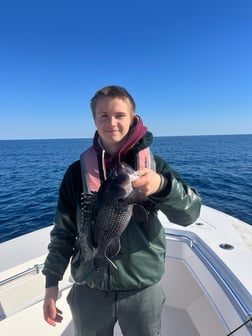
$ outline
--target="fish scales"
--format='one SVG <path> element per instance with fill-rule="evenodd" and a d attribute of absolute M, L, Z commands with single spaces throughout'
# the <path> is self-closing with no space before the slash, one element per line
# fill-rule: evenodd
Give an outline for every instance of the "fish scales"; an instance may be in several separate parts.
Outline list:
<path fill-rule="evenodd" d="M 133 211 L 133 204 L 142 202 L 147 199 L 143 195 L 133 189 L 131 183 L 133 174 L 136 179 L 135 171 L 131 167 L 124 163 L 121 163 L 118 167 L 117 166 L 103 183 L 98 191 L 92 199 L 94 203 L 88 208 L 91 209 L 90 220 L 87 218 L 81 227 L 82 238 L 81 240 L 85 245 L 85 240 L 90 247 L 90 241 L 92 241 L 92 247 L 90 248 L 83 247 L 83 257 L 86 261 L 88 257 L 93 259 L 93 265 L 96 270 L 106 269 L 110 265 L 117 268 L 112 260 L 119 252 L 121 247 L 120 242 L 120 237 L 128 225 Z M 90 230 L 85 228 L 85 224 L 91 226 Z"/>
<path fill-rule="evenodd" d="M 100 210 L 100 215 L 97 216 L 95 225 L 93 230 L 95 239 L 99 240 L 101 239 L 105 240 L 111 238 L 114 234 L 123 232 L 124 228 L 127 224 L 126 222 L 131 215 L 131 207 L 127 205 L 127 209 L 117 200 L 111 198 L 104 205 Z M 100 224 L 100 219 L 104 224 L 102 227 Z M 98 242 L 95 243 L 98 244 Z M 101 219 L 100 217 L 101 214 Z"/>

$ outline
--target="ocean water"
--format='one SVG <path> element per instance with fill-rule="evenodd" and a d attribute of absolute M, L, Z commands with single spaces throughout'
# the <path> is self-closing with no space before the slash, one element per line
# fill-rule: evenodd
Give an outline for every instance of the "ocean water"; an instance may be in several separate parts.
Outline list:
<path fill-rule="evenodd" d="M 65 171 L 72 162 L 78 159 L 80 154 L 92 143 L 92 139 L 62 139 L 58 140 L 0 140 L 0 242 L 4 241 L 52 224 L 54 214 L 56 207 L 59 187 Z M 153 152 L 165 158 L 171 166 L 177 170 L 184 179 L 200 193 L 204 204 L 225 212 L 238 218 L 252 225 L 252 135 L 224 135 L 222 136 L 193 136 L 155 137 L 152 147 Z"/>

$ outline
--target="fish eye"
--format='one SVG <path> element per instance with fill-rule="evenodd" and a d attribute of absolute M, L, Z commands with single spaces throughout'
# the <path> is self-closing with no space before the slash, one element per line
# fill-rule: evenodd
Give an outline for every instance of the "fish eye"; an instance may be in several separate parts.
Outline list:
<path fill-rule="evenodd" d="M 113 179 L 117 177 L 118 175 L 117 169 L 116 169 L 112 170 L 112 171 L 109 176 Z"/>

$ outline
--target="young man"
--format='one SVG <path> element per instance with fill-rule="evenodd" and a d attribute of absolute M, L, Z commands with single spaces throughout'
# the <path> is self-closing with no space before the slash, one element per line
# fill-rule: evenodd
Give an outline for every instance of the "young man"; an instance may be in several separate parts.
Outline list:
<path fill-rule="evenodd" d="M 114 325 L 118 320 L 123 336 L 154 336 L 161 335 L 161 312 L 165 297 L 159 282 L 164 272 L 165 246 L 165 237 L 163 229 L 156 212 L 160 209 L 172 222 L 185 226 L 194 222 L 199 215 L 201 203 L 199 195 L 183 181 L 179 175 L 160 157 L 151 154 L 149 147 L 152 142 L 152 135 L 143 124 L 142 120 L 135 112 L 135 103 L 132 97 L 123 87 L 109 86 L 98 91 L 91 101 L 91 108 L 97 129 L 93 141 L 93 145 L 80 160 L 72 164 L 66 172 L 60 188 L 58 204 L 47 257 L 43 271 L 46 276 L 46 289 L 44 303 L 44 318 L 49 324 L 54 325 L 62 320 L 62 312 L 56 308 L 58 285 L 70 260 L 72 276 L 75 282 L 68 296 L 68 302 L 71 308 L 76 336 L 112 336 Z M 104 270 L 98 272 L 94 269 L 92 260 L 81 259 L 81 243 L 80 239 L 81 213 L 85 205 L 85 195 L 93 190 L 91 180 L 97 167 L 99 168 L 99 184 L 103 183 L 108 175 L 120 162 L 125 162 L 138 172 L 140 177 L 132 182 L 133 188 L 141 191 L 147 198 L 143 205 L 144 211 L 135 211 L 126 229 L 121 236 L 121 249 L 113 261 L 117 268 L 108 265 Z M 88 187 L 83 189 L 84 184 Z"/>

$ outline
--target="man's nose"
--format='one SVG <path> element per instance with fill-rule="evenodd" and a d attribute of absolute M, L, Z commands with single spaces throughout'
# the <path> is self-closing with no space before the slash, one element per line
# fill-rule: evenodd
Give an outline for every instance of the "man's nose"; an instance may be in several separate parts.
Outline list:
<path fill-rule="evenodd" d="M 108 122 L 110 125 L 114 125 L 116 121 L 116 118 L 112 116 L 111 116 L 108 118 Z"/>

